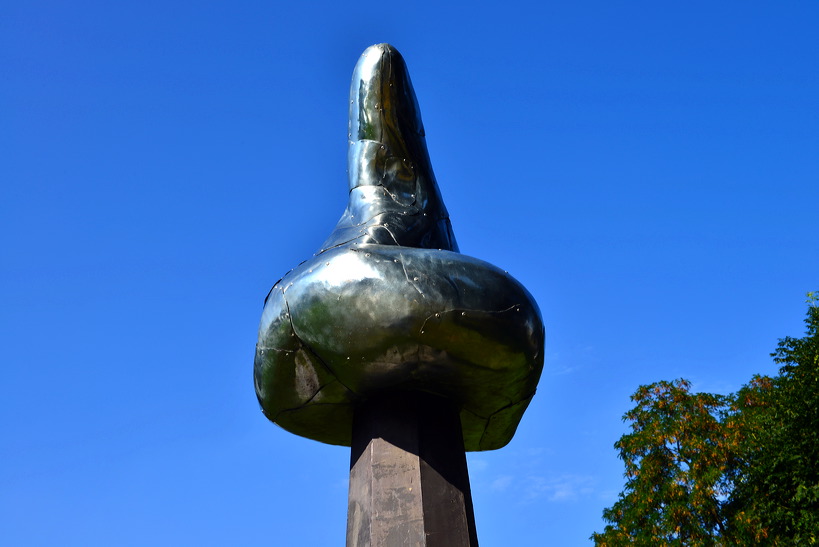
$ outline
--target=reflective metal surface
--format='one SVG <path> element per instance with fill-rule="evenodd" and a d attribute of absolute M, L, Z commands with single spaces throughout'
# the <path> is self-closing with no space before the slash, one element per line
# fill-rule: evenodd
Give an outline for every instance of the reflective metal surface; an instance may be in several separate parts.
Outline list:
<path fill-rule="evenodd" d="M 351 86 L 348 169 L 350 187 L 349 204 L 333 232 L 314 257 L 299 265 L 274 285 L 265 302 L 256 353 L 254 375 L 257 396 L 267 417 L 290 432 L 330 444 L 350 445 L 354 407 L 373 395 L 393 391 L 423 391 L 446 397 L 459 405 L 466 450 L 498 449 L 509 442 L 533 394 L 542 369 L 544 332 L 538 305 L 524 287 L 505 272 L 481 260 L 460 254 L 431 166 L 416 98 L 402 57 L 392 46 L 381 44 L 366 49 L 355 69 Z"/>

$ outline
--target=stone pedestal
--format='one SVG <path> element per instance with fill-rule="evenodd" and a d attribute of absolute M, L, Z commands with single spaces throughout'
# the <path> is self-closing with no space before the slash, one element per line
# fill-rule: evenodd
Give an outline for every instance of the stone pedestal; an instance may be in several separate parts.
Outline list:
<path fill-rule="evenodd" d="M 478 547 L 477 537 L 463 440 L 457 408 L 444 399 L 420 393 L 392 393 L 368 402 L 356 410 L 352 441 L 347 533 L 347 547 L 391 547 L 395 546 L 450 547 Z"/>

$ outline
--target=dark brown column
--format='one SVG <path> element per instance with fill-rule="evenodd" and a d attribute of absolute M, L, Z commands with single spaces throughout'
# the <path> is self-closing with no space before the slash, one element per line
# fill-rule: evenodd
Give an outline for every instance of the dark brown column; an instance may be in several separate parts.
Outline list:
<path fill-rule="evenodd" d="M 444 399 L 420 393 L 393 393 L 370 401 L 357 409 L 353 426 L 347 532 L 347 547 L 391 547 L 396 546 L 449 547 L 474 547 L 478 546 L 462 433 L 457 408 Z"/>

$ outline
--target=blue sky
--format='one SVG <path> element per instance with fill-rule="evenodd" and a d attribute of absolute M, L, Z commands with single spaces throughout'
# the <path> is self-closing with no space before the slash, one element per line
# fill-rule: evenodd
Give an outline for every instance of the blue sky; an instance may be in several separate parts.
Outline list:
<path fill-rule="evenodd" d="M 513 441 L 505 449 L 468 456 L 479 537 L 483 546 L 584 545 L 623 485 L 622 469 L 612 445 L 625 430 L 621 418 L 637 385 L 685 376 L 701 391 L 732 392 L 756 373 L 775 373 L 769 354 L 779 337 L 803 334 L 804 292 L 819 289 L 819 244 L 816 236 L 819 178 L 819 3 L 707 2 L 443 3 L 115 2 L 94 1 L 5 3 L 0 7 L 0 182 L 0 336 L 1 352 L 0 535 L 9 545 L 343 545 L 349 451 L 294 437 L 266 421 L 258 409 L 250 376 L 262 301 L 274 281 L 317 249 L 342 213 L 346 197 L 346 137 L 348 80 L 359 54 L 372 43 L 390 42 L 404 53 L 420 103 L 432 161 L 462 252 L 495 263 L 523 282 L 539 302 L 547 328 L 546 364 L 539 390 Z"/>

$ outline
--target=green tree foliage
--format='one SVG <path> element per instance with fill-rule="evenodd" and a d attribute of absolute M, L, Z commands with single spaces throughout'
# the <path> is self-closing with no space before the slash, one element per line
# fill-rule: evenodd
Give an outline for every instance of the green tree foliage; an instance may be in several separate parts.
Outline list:
<path fill-rule="evenodd" d="M 626 485 L 617 502 L 602 514 L 608 526 L 591 536 L 597 546 L 642 545 L 815 545 L 819 536 L 819 310 L 817 296 L 809 292 L 808 329 L 805 338 L 783 338 L 772 356 L 782 366 L 776 378 L 757 376 L 736 393 L 727 396 L 691 392 L 691 383 L 683 379 L 640 386 L 631 398 L 637 405 L 623 416 L 632 429 L 614 444 L 625 465 Z"/>
<path fill-rule="evenodd" d="M 615 505 L 604 511 L 604 519 L 610 523 L 602 534 L 593 534 L 596 544 L 607 546 L 630 545 L 713 545 L 712 539 L 724 536 L 726 524 L 724 513 L 725 500 L 730 491 L 730 476 L 735 464 L 737 435 L 726 425 L 731 407 L 729 397 L 690 391 L 690 382 L 680 379 L 672 382 L 662 382 L 640 387 L 631 399 L 638 404 L 623 417 L 631 423 L 631 431 L 614 444 L 626 466 L 626 486 Z"/>
<path fill-rule="evenodd" d="M 806 336 L 797 339 L 789 337 L 780 340 L 776 351 L 771 354 L 775 362 L 782 365 L 769 394 L 766 410 L 753 417 L 754 433 L 743 446 L 743 465 L 738 471 L 730 509 L 736 514 L 743 514 L 759 523 L 773 544 L 794 545 L 816 545 L 819 541 L 819 295 L 809 292 Z"/>

